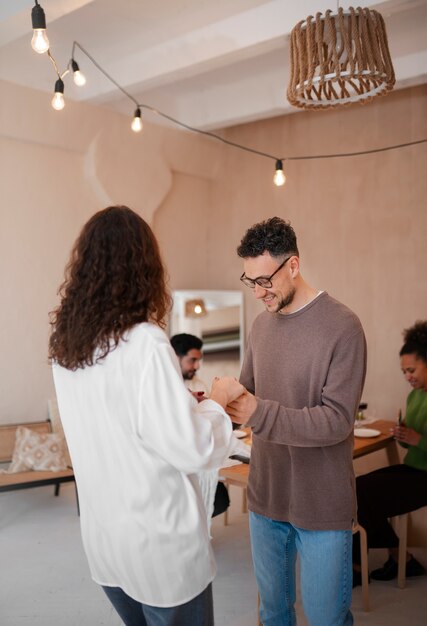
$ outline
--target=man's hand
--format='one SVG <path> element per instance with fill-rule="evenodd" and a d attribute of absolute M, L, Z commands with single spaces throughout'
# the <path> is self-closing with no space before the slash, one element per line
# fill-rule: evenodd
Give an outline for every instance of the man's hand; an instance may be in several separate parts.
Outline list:
<path fill-rule="evenodd" d="M 242 424 L 246 424 L 249 419 L 255 411 L 257 407 L 257 400 L 255 396 L 246 390 L 244 391 L 245 392 L 232 402 L 227 405 L 226 410 L 234 423 Z"/>

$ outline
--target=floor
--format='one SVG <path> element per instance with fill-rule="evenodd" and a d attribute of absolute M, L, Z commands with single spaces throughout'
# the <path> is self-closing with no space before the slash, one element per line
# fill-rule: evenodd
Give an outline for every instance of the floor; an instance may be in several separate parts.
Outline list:
<path fill-rule="evenodd" d="M 81 544 L 73 485 L 64 485 L 58 498 L 53 497 L 53 488 L 46 487 L 0 494 L 0 622 L 2 626 L 121 626 L 121 621 L 110 606 L 102 591 L 91 581 Z M 223 525 L 223 515 L 213 520 L 213 543 L 218 565 L 218 574 L 214 584 L 216 626 L 257 626 L 257 594 L 251 563 L 246 514 L 241 513 L 241 489 L 231 486 L 231 506 L 228 526 Z M 353 610 L 355 624 L 362 626 L 427 626 L 427 577 L 408 580 L 406 589 L 399 591 L 395 581 L 387 583 L 373 582 L 370 586 L 371 612 L 363 613 L 360 588 L 354 589 Z M 370 555 L 371 568 L 379 565 L 384 561 L 385 551 L 372 551 Z M 308 626 L 298 599 L 297 604 L 298 626 Z M 413 553 L 427 566 L 427 550 L 414 548 Z"/>

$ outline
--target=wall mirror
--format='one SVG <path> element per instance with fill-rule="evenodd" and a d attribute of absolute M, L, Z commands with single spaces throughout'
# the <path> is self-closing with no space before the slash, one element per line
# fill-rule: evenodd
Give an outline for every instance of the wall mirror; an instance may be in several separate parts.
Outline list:
<path fill-rule="evenodd" d="M 173 294 L 173 306 L 169 322 L 169 336 L 179 333 L 189 333 L 200 337 L 203 342 L 203 360 L 198 375 L 210 389 L 213 377 L 225 375 L 239 377 L 243 355 L 244 338 L 243 317 L 243 295 L 240 291 L 192 290 L 175 290 Z"/>

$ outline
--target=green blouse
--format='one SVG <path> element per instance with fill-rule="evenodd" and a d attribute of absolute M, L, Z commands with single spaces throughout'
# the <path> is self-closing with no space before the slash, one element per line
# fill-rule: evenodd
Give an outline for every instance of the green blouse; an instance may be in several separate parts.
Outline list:
<path fill-rule="evenodd" d="M 421 434 L 421 438 L 417 446 L 403 446 L 409 448 L 404 460 L 405 464 L 414 468 L 427 471 L 427 392 L 420 390 L 414 390 L 408 395 L 407 402 L 405 422 L 406 426 Z"/>

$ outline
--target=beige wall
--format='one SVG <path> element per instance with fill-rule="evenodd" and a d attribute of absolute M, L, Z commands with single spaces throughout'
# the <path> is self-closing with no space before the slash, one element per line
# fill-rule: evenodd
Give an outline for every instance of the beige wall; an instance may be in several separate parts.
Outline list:
<path fill-rule="evenodd" d="M 2 303 L 0 314 L 1 367 L 0 372 L 0 423 L 35 420 L 47 418 L 47 399 L 53 395 L 51 373 L 47 361 L 48 313 L 58 303 L 56 294 L 71 247 L 83 224 L 92 213 L 110 204 L 128 204 L 150 222 L 159 205 L 167 199 L 176 213 L 167 221 L 181 232 L 179 216 L 189 210 L 193 213 L 199 207 L 203 221 L 210 181 L 218 167 L 220 151 L 214 143 L 179 131 L 146 124 L 143 134 L 137 135 L 129 131 L 130 118 L 101 108 L 67 101 L 65 109 L 60 113 L 53 111 L 47 94 L 0 81 L 0 184 L 2 201 L 0 211 L 0 279 Z M 179 181 L 188 181 L 183 187 L 174 183 L 175 175 Z M 204 254 L 202 246 L 196 253 L 200 260 Z M 192 266 L 183 273 L 194 272 Z"/>

